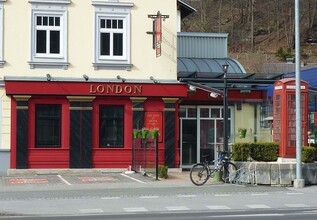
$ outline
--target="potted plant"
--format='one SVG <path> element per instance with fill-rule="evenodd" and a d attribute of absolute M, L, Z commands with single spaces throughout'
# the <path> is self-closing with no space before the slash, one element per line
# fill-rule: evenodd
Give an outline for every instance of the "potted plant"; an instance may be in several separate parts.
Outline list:
<path fill-rule="evenodd" d="M 149 129 L 144 127 L 144 129 L 143 127 L 141 131 L 142 139 L 143 139 L 147 138 L 148 132 L 149 134 Z"/>
<path fill-rule="evenodd" d="M 133 129 L 133 137 L 134 139 L 138 138 L 140 134 L 140 130 L 138 129 Z"/>
<path fill-rule="evenodd" d="M 150 130 L 151 138 L 154 139 L 158 137 L 159 132 L 158 128 L 154 128 Z"/>
<path fill-rule="evenodd" d="M 246 137 L 247 129 L 243 128 L 240 128 L 239 131 L 239 137 L 241 138 L 245 138 Z"/>

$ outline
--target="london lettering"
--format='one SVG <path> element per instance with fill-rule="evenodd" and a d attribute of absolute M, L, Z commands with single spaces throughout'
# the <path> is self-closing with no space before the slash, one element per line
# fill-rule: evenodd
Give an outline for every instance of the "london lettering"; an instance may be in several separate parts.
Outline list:
<path fill-rule="evenodd" d="M 100 84 L 98 85 L 90 85 L 90 91 L 88 91 L 92 94 L 141 94 L 142 92 L 142 86 L 138 85 L 123 85 L 125 86 L 119 85 L 104 85 Z"/>

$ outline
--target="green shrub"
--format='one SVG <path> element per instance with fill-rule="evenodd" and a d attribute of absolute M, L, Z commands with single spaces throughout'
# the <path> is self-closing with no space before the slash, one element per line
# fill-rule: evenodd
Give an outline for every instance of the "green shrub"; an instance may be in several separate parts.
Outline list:
<path fill-rule="evenodd" d="M 233 152 L 232 160 L 237 161 L 247 161 L 249 159 L 250 155 L 250 143 L 234 143 L 232 147 L 232 154 Z"/>
<path fill-rule="evenodd" d="M 168 177 L 168 166 L 160 165 L 159 164 L 158 171 L 158 176 L 161 178 L 167 179 Z"/>
<path fill-rule="evenodd" d="M 311 163 L 317 160 L 317 148 L 313 147 L 306 146 L 302 147 L 302 162 L 307 163 Z"/>
<path fill-rule="evenodd" d="M 311 143 L 310 146 L 316 148 L 317 148 L 317 143 Z"/>
<path fill-rule="evenodd" d="M 278 157 L 279 147 L 280 146 L 276 143 L 272 142 L 266 142 L 260 143 L 252 143 L 250 149 L 250 154 L 251 158 L 257 161 L 276 161 Z"/>

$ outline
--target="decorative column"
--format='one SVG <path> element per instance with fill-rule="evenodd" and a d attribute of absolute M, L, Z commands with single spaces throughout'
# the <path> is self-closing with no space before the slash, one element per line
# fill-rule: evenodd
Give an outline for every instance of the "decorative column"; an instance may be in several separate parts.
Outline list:
<path fill-rule="evenodd" d="M 178 136 L 178 132 L 177 134 L 178 129 L 178 122 L 176 122 L 176 114 L 175 103 L 179 100 L 176 98 L 163 98 L 165 105 L 164 111 L 165 115 L 164 120 L 164 133 L 165 153 L 165 165 L 171 168 L 176 166 L 177 165 L 175 162 L 178 157 L 179 159 L 179 152 L 175 150 L 179 148 L 175 145 L 176 137 L 175 139 L 176 135 Z"/>

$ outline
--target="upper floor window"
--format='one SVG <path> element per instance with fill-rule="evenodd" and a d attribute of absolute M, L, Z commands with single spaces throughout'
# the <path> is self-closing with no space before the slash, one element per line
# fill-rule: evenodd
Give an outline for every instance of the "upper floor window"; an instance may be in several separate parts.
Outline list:
<path fill-rule="evenodd" d="M 46 0 L 28 0 L 32 4 L 31 37 L 31 55 L 30 64 L 31 68 L 62 68 L 67 69 L 68 65 L 67 60 L 67 4 L 69 4 L 71 0 L 54 0 L 50 1 Z"/>
<path fill-rule="evenodd" d="M 3 66 L 5 62 L 3 56 L 3 2 L 7 1 L 5 0 L 0 0 L 0 67 L 4 67 Z"/>
<path fill-rule="evenodd" d="M 126 38 L 126 29 L 125 31 L 126 26 L 125 21 L 126 23 L 126 19 L 101 18 L 100 19 L 100 37 L 99 41 L 100 53 L 101 58 L 104 57 L 104 59 L 124 59 L 126 56 L 126 41 L 123 39 Z"/>
<path fill-rule="evenodd" d="M 133 3 L 108 2 L 104 2 L 93 0 L 92 3 L 95 7 L 95 50 L 94 65 L 95 69 L 124 69 L 129 70 L 131 69 L 130 56 L 130 42 L 131 38 L 130 33 L 130 9 L 133 5 Z"/>
<path fill-rule="evenodd" d="M 36 28 L 35 26 L 36 31 L 35 35 L 36 41 L 36 54 L 37 56 L 41 56 L 41 55 L 49 57 L 53 57 L 57 55 L 60 56 L 62 51 L 61 44 L 61 32 L 62 34 L 61 24 L 60 20 L 62 19 L 61 16 L 49 16 L 37 15 L 36 18 Z"/>

